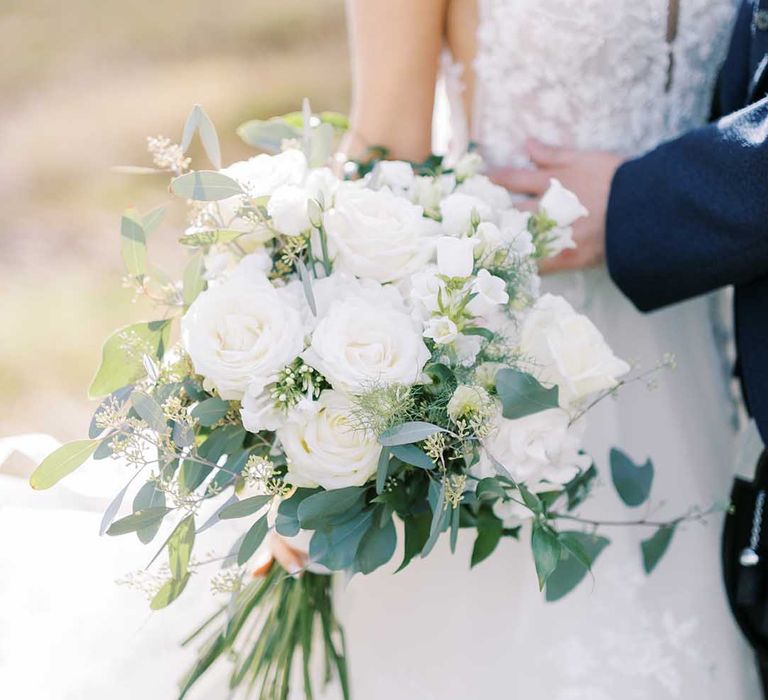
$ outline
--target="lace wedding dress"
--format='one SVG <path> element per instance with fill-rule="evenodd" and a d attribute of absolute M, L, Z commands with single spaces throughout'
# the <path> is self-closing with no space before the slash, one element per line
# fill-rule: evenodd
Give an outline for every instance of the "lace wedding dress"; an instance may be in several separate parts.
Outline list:
<path fill-rule="evenodd" d="M 650 578 L 642 570 L 639 542 L 653 532 L 631 528 L 605 529 L 613 544 L 596 562 L 593 581 L 585 580 L 575 592 L 556 603 L 546 603 L 538 590 L 528 545 L 504 541 L 494 555 L 470 572 L 471 537 L 461 537 L 455 556 L 444 546 L 395 576 L 383 573 L 353 579 L 342 596 L 355 695 L 365 700 L 456 700 L 463 698 L 562 700 L 757 699 L 760 695 L 751 655 L 728 611 L 720 576 L 719 540 L 722 516 L 716 516 L 679 527 L 667 554 Z M 725 53 L 735 11 L 736 0 L 606 0 L 481 0 L 471 137 L 493 165 L 522 164 L 523 142 L 529 135 L 550 143 L 638 154 L 707 120 L 717 69 Z M 650 456 L 656 465 L 653 517 L 662 519 L 727 499 L 733 463 L 728 384 L 712 326 L 713 299 L 698 299 L 647 316 L 638 313 L 613 285 L 604 269 L 547 280 L 544 284 L 590 314 L 618 355 L 649 369 L 666 353 L 676 354 L 678 369 L 660 374 L 655 392 L 640 384 L 627 387 L 617 401 L 604 401 L 591 415 L 586 447 L 596 460 L 601 483 L 582 515 L 610 519 L 633 519 L 647 515 L 646 510 L 623 507 L 611 488 L 607 462 L 610 446 L 619 446 L 640 462 Z M 459 86 L 460 72 L 454 67 L 445 71 L 451 106 L 450 134 L 459 149 L 467 134 Z"/>

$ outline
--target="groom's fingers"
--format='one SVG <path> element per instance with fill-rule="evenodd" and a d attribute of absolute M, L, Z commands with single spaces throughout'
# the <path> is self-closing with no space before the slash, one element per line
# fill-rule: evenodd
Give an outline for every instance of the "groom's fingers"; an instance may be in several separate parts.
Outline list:
<path fill-rule="evenodd" d="M 533 164 L 542 169 L 562 167 L 571 163 L 575 155 L 574 151 L 564 148 L 549 146 L 535 139 L 529 139 L 526 143 L 526 151 Z"/>
<path fill-rule="evenodd" d="M 501 168 L 489 173 L 491 180 L 500 185 L 515 193 L 525 194 L 538 197 L 544 194 L 549 185 L 549 175 L 537 170 L 518 168 Z"/>

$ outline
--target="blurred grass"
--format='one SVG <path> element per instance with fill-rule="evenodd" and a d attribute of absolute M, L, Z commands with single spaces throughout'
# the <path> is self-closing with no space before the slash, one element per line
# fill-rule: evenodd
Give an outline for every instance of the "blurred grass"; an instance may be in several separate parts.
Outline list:
<path fill-rule="evenodd" d="M 348 75 L 343 0 L 218 0 L 167 0 L 163 2 L 102 0 L 8 0 L 0 6 L 0 94 L 4 95 L 0 123 L 0 347 L 0 436 L 21 432 L 50 432 L 62 440 L 82 436 L 92 409 L 84 393 L 99 360 L 101 343 L 113 328 L 147 315 L 147 308 L 131 304 L 131 293 L 122 288 L 118 241 L 119 215 L 129 205 L 144 211 L 167 200 L 164 179 L 113 174 L 108 168 L 117 164 L 149 164 L 144 137 L 160 134 L 179 140 L 184 119 L 193 103 L 202 103 L 219 128 L 225 162 L 253 154 L 233 133 L 241 121 L 292 111 L 308 95 L 315 109 L 348 109 Z M 154 235 L 150 249 L 156 259 L 168 262 L 176 252 L 173 218 Z"/>

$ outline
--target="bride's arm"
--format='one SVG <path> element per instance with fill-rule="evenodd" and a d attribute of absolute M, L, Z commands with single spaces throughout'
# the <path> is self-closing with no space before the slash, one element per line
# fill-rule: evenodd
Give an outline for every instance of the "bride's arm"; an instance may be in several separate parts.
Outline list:
<path fill-rule="evenodd" d="M 351 113 L 351 129 L 341 149 L 351 157 L 362 157 L 370 146 L 388 147 L 393 158 L 416 160 L 426 157 L 431 149 L 431 126 L 435 87 L 444 32 L 448 0 L 347 0 L 347 6 L 353 81 L 353 101 Z"/>

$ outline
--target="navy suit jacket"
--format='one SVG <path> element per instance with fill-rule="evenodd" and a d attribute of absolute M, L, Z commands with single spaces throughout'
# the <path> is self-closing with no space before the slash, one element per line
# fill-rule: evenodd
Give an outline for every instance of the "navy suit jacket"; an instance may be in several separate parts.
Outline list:
<path fill-rule="evenodd" d="M 606 221 L 606 256 L 612 279 L 640 310 L 649 311 L 728 285 L 734 286 L 739 371 L 748 407 L 756 421 L 764 442 L 768 445 L 768 0 L 748 0 L 741 7 L 727 59 L 720 74 L 715 102 L 715 121 L 622 165 L 614 177 Z M 700 338 L 690 338 L 690 342 L 708 342 Z"/>

